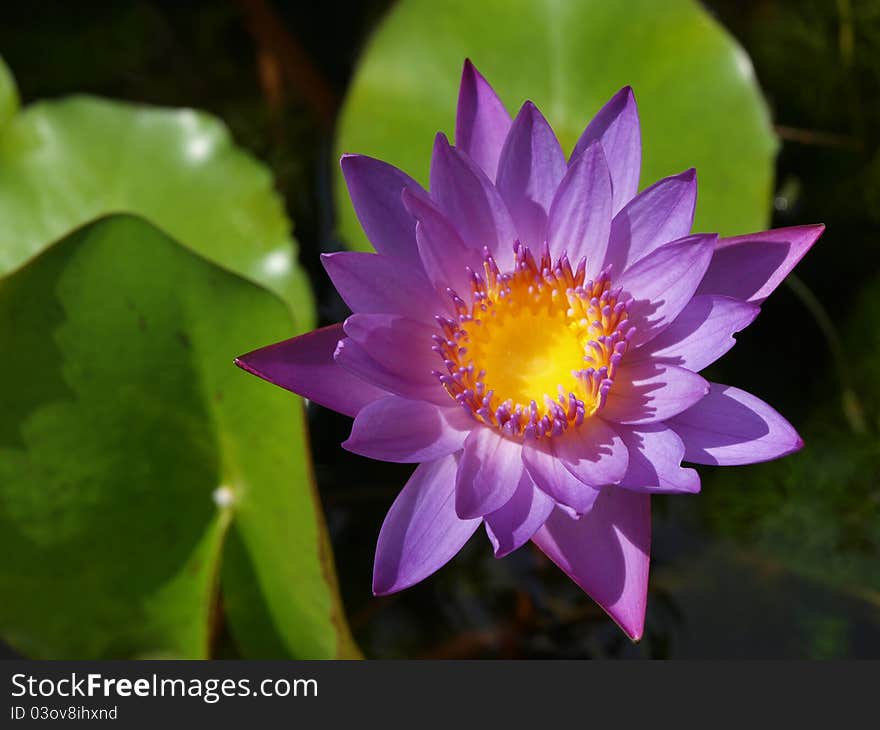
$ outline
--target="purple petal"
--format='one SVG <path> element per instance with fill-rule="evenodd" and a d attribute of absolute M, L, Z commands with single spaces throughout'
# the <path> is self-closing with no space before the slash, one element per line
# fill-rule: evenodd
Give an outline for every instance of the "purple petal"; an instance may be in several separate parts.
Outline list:
<path fill-rule="evenodd" d="M 406 398 L 430 401 L 446 407 L 455 404 L 433 373 L 443 363 L 438 354 L 432 350 L 436 328 L 398 315 L 380 314 L 353 314 L 342 325 L 346 335 L 383 369 L 395 377 L 397 386 L 385 388 Z"/>
<path fill-rule="evenodd" d="M 337 365 L 333 358 L 337 344 L 344 335 L 341 324 L 337 324 L 253 351 L 236 359 L 235 364 L 254 375 L 345 415 L 354 416 L 367 404 L 386 395 L 384 391 L 351 374 Z"/>
<path fill-rule="evenodd" d="M 480 517 L 500 509 L 512 498 L 524 471 L 521 456 L 521 445 L 502 436 L 488 427 L 477 427 L 466 439 L 457 474 L 455 511 L 463 519 Z"/>
<path fill-rule="evenodd" d="M 430 200 L 411 195 L 406 190 L 403 195 L 404 203 L 417 220 L 416 235 L 420 258 L 428 277 L 442 293 L 449 286 L 456 292 L 465 295 L 471 291 L 471 280 L 467 270 L 468 265 L 475 271 L 480 271 L 481 259 L 478 252 L 466 246 L 453 226 Z"/>
<path fill-rule="evenodd" d="M 824 231 L 824 225 L 807 225 L 779 229 L 719 240 L 712 261 L 698 290 L 699 294 L 718 294 L 758 303 L 763 302 L 800 260 Z"/>
<path fill-rule="evenodd" d="M 621 428 L 619 431 L 629 451 L 629 467 L 619 486 L 635 491 L 651 493 L 696 493 L 700 491 L 700 481 L 698 473 L 693 469 L 680 467 L 685 450 L 684 444 L 675 432 L 662 423 L 658 423 L 629 428 Z"/>
<path fill-rule="evenodd" d="M 428 198 L 427 194 L 417 182 L 394 166 L 366 156 L 348 154 L 343 156 L 340 163 L 355 211 L 364 231 L 378 253 L 392 257 L 402 259 L 415 266 L 419 264 L 415 235 L 415 221 L 401 203 L 401 193 L 405 188 L 415 197 Z"/>
<path fill-rule="evenodd" d="M 457 460 L 453 454 L 438 460 L 422 464 L 417 468 L 393 504 L 382 525 L 376 549 L 373 579 L 373 594 L 378 595 L 393 593 L 415 584 L 433 573 L 446 563 L 457 553 L 479 526 L 480 519 L 462 520 L 457 517 L 454 508 L 455 480 Z"/>
<path fill-rule="evenodd" d="M 711 295 L 703 295 L 694 297 L 671 324 L 649 343 L 627 355 L 628 364 L 649 359 L 681 366 L 697 372 L 710 365 L 732 348 L 736 341 L 732 335 L 742 330 L 754 320 L 760 310 L 759 305 L 723 296 Z"/>
<path fill-rule="evenodd" d="M 640 126 L 636 102 L 631 88 L 627 86 L 615 94 L 596 115 L 583 133 L 576 145 L 571 158 L 572 163 L 594 142 L 601 142 L 613 183 L 614 192 L 612 214 L 616 214 L 637 193 L 640 174 L 641 156 L 641 143 Z"/>
<path fill-rule="evenodd" d="M 710 393 L 691 408 L 668 421 L 668 425 L 676 431 L 685 443 L 685 460 L 699 464 L 720 465 L 737 465 L 763 462 L 795 452 L 803 446 L 803 442 L 793 427 L 776 411 L 757 397 L 734 387 L 711 383 Z"/>
<path fill-rule="evenodd" d="M 685 237 L 690 233 L 693 222 L 697 194 L 696 173 L 693 168 L 678 175 L 664 178 L 640 193 L 615 215 L 612 223 L 608 250 L 603 267 L 612 266 L 612 272 L 622 272 L 642 258 L 664 244 Z"/>
<path fill-rule="evenodd" d="M 599 266 L 604 259 L 607 248 L 612 216 L 612 185 L 601 144 L 594 143 L 582 152 L 568 169 L 558 189 L 549 211 L 546 236 L 551 252 L 555 258 L 566 252 L 571 260 L 576 262 L 586 256 L 588 270 L 599 270 Z"/>
<path fill-rule="evenodd" d="M 524 471 L 520 482 L 512 498 L 501 508 L 485 517 L 486 529 L 496 557 L 500 558 L 514 551 L 531 538 L 551 514 L 555 506 L 554 501 L 535 486 L 535 485 Z"/>
<path fill-rule="evenodd" d="M 455 227 L 464 243 L 472 250 L 480 252 L 487 246 L 501 268 L 506 268 L 513 259 L 513 245 L 516 239 L 516 231 L 508 210 L 494 185 L 473 160 L 448 144 L 442 132 L 436 136 L 430 172 L 432 198 L 447 218 Z"/>
<path fill-rule="evenodd" d="M 460 87 L 456 120 L 456 146 L 477 163 L 491 180 L 495 179 L 502 148 L 511 126 L 511 118 L 500 99 L 489 84 L 468 59 L 464 64 Z"/>
<path fill-rule="evenodd" d="M 401 364 L 392 369 L 375 360 L 363 347 L 349 337 L 339 341 L 333 356 L 337 364 L 353 375 L 389 393 L 393 393 L 414 400 L 424 400 L 443 406 L 451 402 L 443 387 L 435 380 L 433 384 L 427 379 L 413 379 Z"/>
<path fill-rule="evenodd" d="M 646 361 L 631 364 L 625 363 L 619 367 L 605 405 L 601 412 L 602 418 L 620 423 L 638 424 L 659 422 L 678 414 L 694 405 L 709 392 L 709 384 L 700 376 L 685 368 L 652 361 Z"/>
<path fill-rule="evenodd" d="M 627 449 L 614 428 L 598 417 L 590 417 L 578 428 L 555 440 L 553 446 L 555 454 L 560 458 L 567 469 L 581 481 L 597 488 L 617 483 L 625 473 L 628 461 Z"/>
<path fill-rule="evenodd" d="M 539 252 L 543 242 L 548 212 L 557 189 L 566 171 L 566 158 L 552 129 L 535 104 L 526 101 L 514 121 L 504 146 L 499 165 L 496 185 L 512 216 L 521 242 Z"/>
<path fill-rule="evenodd" d="M 691 299 L 711 261 L 717 236 L 713 234 L 698 234 L 666 245 L 647 255 L 624 272 L 615 282 L 635 300 L 628 306 L 629 320 L 637 329 L 630 345 L 637 346 L 649 341 L 658 334 L 677 317 Z"/>
<path fill-rule="evenodd" d="M 604 489 L 590 512 L 576 521 L 557 509 L 533 538 L 536 545 L 580 587 L 597 602 L 634 641 L 641 639 L 646 608 L 650 554 L 650 496 L 615 488 Z"/>
<path fill-rule="evenodd" d="M 414 401 L 391 395 L 372 402 L 361 410 L 355 419 L 349 439 L 341 445 L 349 451 L 374 459 L 393 462 L 414 463 L 433 460 L 461 450 L 468 434 L 475 425 L 475 421 L 457 405 L 444 408 L 422 401 Z"/>
<path fill-rule="evenodd" d="M 523 462 L 531 478 L 540 490 L 557 502 L 568 507 L 578 515 L 589 511 L 599 494 L 599 489 L 585 484 L 567 469 L 563 462 L 554 452 L 552 444 L 540 443 L 535 440 L 528 440 L 523 444 L 522 455 Z"/>
<path fill-rule="evenodd" d="M 446 314 L 450 311 L 447 303 L 438 296 L 421 268 L 387 256 L 361 252 L 340 252 L 322 255 L 321 260 L 335 287 L 345 302 L 354 312 L 375 313 L 394 313 L 432 323 L 435 315 Z"/>

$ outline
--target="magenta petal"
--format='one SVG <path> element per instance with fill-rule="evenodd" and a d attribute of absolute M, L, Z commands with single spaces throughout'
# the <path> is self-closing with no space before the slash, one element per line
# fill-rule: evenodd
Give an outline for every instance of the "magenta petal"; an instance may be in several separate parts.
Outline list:
<path fill-rule="evenodd" d="M 571 163 L 594 142 L 601 142 L 613 183 L 614 192 L 612 210 L 612 215 L 617 213 L 637 193 L 640 174 L 641 156 L 641 141 L 639 117 L 634 96 L 631 87 L 624 87 L 608 101 L 589 124 L 577 143 L 571 157 Z"/>
<path fill-rule="evenodd" d="M 526 101 L 514 121 L 504 146 L 499 165 L 496 185 L 510 212 L 516 226 L 520 242 L 539 252 L 543 242 L 548 212 L 559 184 L 566 171 L 566 159 L 552 128 L 534 104 Z"/>
<path fill-rule="evenodd" d="M 404 260 L 417 267 L 419 262 L 415 237 L 415 221 L 402 204 L 401 194 L 404 189 L 409 190 L 412 196 L 427 198 L 427 194 L 417 182 L 394 166 L 366 156 L 346 154 L 341 158 L 341 166 L 355 211 L 364 231 L 378 253 Z"/>
<path fill-rule="evenodd" d="M 374 595 L 384 595 L 401 590 L 417 583 L 433 573 L 445 564 L 457 553 L 479 526 L 481 519 L 462 520 L 457 517 L 454 508 L 455 482 L 457 460 L 454 454 L 435 461 L 420 464 L 394 502 L 383 523 L 378 540 L 374 562 L 373 591 Z"/>
<path fill-rule="evenodd" d="M 662 245 L 684 237 L 690 233 L 693 222 L 697 194 L 696 171 L 691 169 L 680 174 L 663 179 L 641 192 L 615 215 L 612 223 L 608 250 L 603 267 L 612 266 L 612 273 L 623 272 L 633 264 Z"/>
<path fill-rule="evenodd" d="M 403 195 L 404 203 L 417 220 L 416 237 L 420 258 L 428 277 L 440 291 L 445 293 L 446 287 L 450 287 L 455 291 L 465 295 L 471 291 L 471 282 L 467 269 L 469 265 L 474 272 L 480 270 L 482 259 L 478 252 L 466 246 L 451 223 L 430 200 L 411 195 L 406 190 Z"/>
<path fill-rule="evenodd" d="M 757 397 L 734 387 L 711 383 L 710 393 L 691 408 L 668 421 L 668 425 L 676 431 L 685 443 L 685 460 L 699 464 L 720 465 L 736 465 L 756 463 L 770 460 L 795 452 L 803 446 L 803 441 L 786 419 Z"/>
<path fill-rule="evenodd" d="M 679 436 L 662 422 L 655 424 L 644 424 L 633 428 L 620 427 L 619 432 L 629 451 L 629 466 L 619 486 L 635 491 L 650 493 L 696 493 L 700 491 L 700 479 L 696 470 L 689 468 L 682 468 L 681 464 L 685 451 L 684 444 Z"/>
<path fill-rule="evenodd" d="M 471 250 L 481 252 L 486 246 L 502 268 L 506 268 L 512 260 L 516 231 L 509 213 L 497 189 L 478 165 L 466 155 L 449 145 L 443 133 L 436 136 L 431 166 L 431 196 L 440 209 L 453 224 L 464 242 Z"/>
<path fill-rule="evenodd" d="M 577 262 L 585 256 L 588 271 L 597 271 L 606 254 L 612 215 L 612 185 L 602 146 L 595 142 L 582 152 L 572 163 L 560 184 L 549 211 L 546 238 L 553 256 L 557 257 L 566 251 L 571 261 Z"/>
<path fill-rule="evenodd" d="M 457 474 L 455 510 L 462 519 L 480 517 L 500 509 L 512 498 L 524 471 L 521 456 L 521 445 L 502 436 L 488 427 L 477 427 L 466 439 Z"/>
<path fill-rule="evenodd" d="M 576 521 L 559 510 L 555 511 L 533 538 L 536 545 L 580 587 L 600 605 L 631 639 L 638 641 L 642 635 L 646 608 L 650 554 L 650 496 L 616 488 L 604 489 L 590 512 Z"/>
<path fill-rule="evenodd" d="M 503 507 L 485 517 L 486 530 L 496 557 L 500 558 L 512 552 L 528 541 L 543 524 L 554 510 L 555 504 L 553 500 L 536 487 L 525 471 L 514 495 Z"/>
<path fill-rule="evenodd" d="M 697 291 L 700 294 L 718 294 L 758 303 L 763 302 L 800 260 L 824 231 L 824 225 L 806 225 L 779 229 L 719 240 L 712 261 Z"/>
<path fill-rule="evenodd" d="M 448 313 L 448 306 L 435 292 L 421 267 L 416 267 L 401 260 L 382 255 L 360 252 L 339 252 L 321 255 L 321 260 L 335 287 L 345 302 L 354 312 L 373 313 L 392 313 L 432 323 L 435 315 Z"/>
<path fill-rule="evenodd" d="M 630 322 L 637 328 L 630 345 L 637 346 L 649 341 L 658 334 L 677 317 L 691 299 L 711 261 L 717 236 L 713 234 L 699 234 L 670 243 L 652 252 L 627 269 L 615 283 L 635 299 L 628 308 Z"/>
<path fill-rule="evenodd" d="M 253 351 L 236 359 L 236 365 L 261 378 L 331 409 L 353 417 L 367 404 L 386 395 L 384 391 L 351 374 L 337 365 L 332 356 L 338 344 L 344 334 L 340 323 Z"/>
<path fill-rule="evenodd" d="M 630 364 L 625 362 L 618 369 L 604 408 L 601 412 L 602 418 L 616 422 L 631 424 L 652 423 L 668 419 L 691 407 L 709 392 L 709 384 L 700 376 L 685 368 L 652 361 L 646 361 Z"/>
<path fill-rule="evenodd" d="M 342 444 L 347 450 L 373 459 L 402 463 L 416 463 L 434 460 L 460 450 L 475 421 L 457 405 L 445 408 L 423 401 L 414 401 L 391 395 L 372 402 L 361 410 L 355 419 L 349 439 Z"/>
<path fill-rule="evenodd" d="M 556 502 L 568 507 L 578 515 L 589 511 L 599 494 L 599 489 L 586 484 L 571 473 L 555 453 L 551 445 L 529 440 L 523 444 L 522 455 L 523 462 L 531 478 L 540 490 Z"/>
<path fill-rule="evenodd" d="M 732 348 L 736 341 L 732 335 L 742 330 L 754 320 L 760 310 L 759 305 L 723 296 L 711 295 L 702 295 L 694 297 L 671 324 L 649 343 L 627 355 L 628 364 L 648 359 L 681 366 L 697 372 L 711 364 Z"/>
<path fill-rule="evenodd" d="M 502 148 L 511 126 L 511 118 L 500 99 L 489 84 L 468 59 L 464 64 L 459 93 L 455 136 L 456 146 L 477 163 L 491 180 L 495 179 Z"/>

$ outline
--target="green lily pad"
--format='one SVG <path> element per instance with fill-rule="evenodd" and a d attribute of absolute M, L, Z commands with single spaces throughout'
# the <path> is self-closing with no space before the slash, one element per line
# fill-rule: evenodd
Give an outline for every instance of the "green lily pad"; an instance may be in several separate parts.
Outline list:
<path fill-rule="evenodd" d="M 695 0 L 633 0 L 624 4 L 599 0 L 560 0 L 538 3 L 528 0 L 488 0 L 478 3 L 467 0 L 399 0 L 372 38 L 355 74 L 340 120 L 337 151 L 367 154 L 391 162 L 426 184 L 433 137 L 438 130 L 453 134 L 457 89 L 463 60 L 469 56 L 494 87 L 513 115 L 526 98 L 534 101 L 545 114 L 568 152 L 590 119 L 609 97 L 624 85 L 632 85 L 638 102 L 643 134 L 642 186 L 693 166 L 698 170 L 700 190 L 695 228 L 725 234 L 749 232 L 767 227 L 776 141 L 748 56 Z M 336 197 L 342 234 L 355 248 L 370 249 L 355 217 L 341 174 L 337 174 Z"/>
<path fill-rule="evenodd" d="M 297 331 L 309 330 L 314 324 L 314 305 L 305 274 L 297 263 L 297 248 L 281 200 L 273 188 L 269 170 L 234 144 L 225 125 L 210 115 L 188 109 L 172 110 L 110 101 L 84 96 L 38 102 L 16 113 L 17 96 L 11 76 L 0 61 L 0 221 L 0 275 L 13 270 L 74 229 L 108 213 L 127 212 L 144 217 L 202 256 L 274 291 L 288 304 L 296 319 Z"/>
<path fill-rule="evenodd" d="M 288 308 L 272 293 L 197 256 L 142 219 L 121 215 L 100 220 L 70 234 L 0 282 L 0 506 L 0 636 L 24 654 L 38 658 L 209 657 L 223 618 L 242 655 L 254 654 L 270 637 L 280 654 L 303 659 L 355 655 L 337 592 L 321 510 L 312 486 L 301 402 L 234 367 L 234 356 L 289 335 L 293 325 Z M 223 565 L 227 535 L 251 568 L 251 577 Z M 222 609 L 257 600 L 265 620 L 257 637 L 244 612 Z"/>

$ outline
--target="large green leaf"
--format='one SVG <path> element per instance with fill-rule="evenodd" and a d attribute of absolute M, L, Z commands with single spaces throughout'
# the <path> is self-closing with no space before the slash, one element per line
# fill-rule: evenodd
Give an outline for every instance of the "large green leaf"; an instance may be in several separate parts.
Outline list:
<path fill-rule="evenodd" d="M 776 140 L 747 55 L 694 0 L 631 0 L 622 3 L 603 0 L 488 0 L 479 3 L 468 0 L 400 0 L 371 40 L 359 66 L 346 101 L 339 128 L 337 151 L 373 155 L 397 165 L 424 183 L 427 179 L 433 135 L 439 130 L 453 133 L 457 88 L 463 59 L 469 56 L 496 89 L 512 114 L 526 98 L 540 106 L 569 152 L 589 119 L 617 89 L 632 84 L 639 106 L 643 132 L 642 186 L 695 165 L 698 170 L 700 188 L 696 228 L 729 234 L 765 228 L 769 207 Z M 336 186 L 341 229 L 346 239 L 357 248 L 369 247 L 356 221 L 340 174 Z"/>
<path fill-rule="evenodd" d="M 0 544 L 0 631 L 6 641 L 33 657 L 208 656 L 219 608 L 257 601 L 264 620 L 257 633 L 246 609 L 227 612 L 230 633 L 244 655 L 258 653 L 270 637 L 278 654 L 310 659 L 355 654 L 338 598 L 320 507 L 313 491 L 301 405 L 284 392 L 237 370 L 232 361 L 237 354 L 288 336 L 293 326 L 289 311 L 273 294 L 199 257 L 141 219 L 123 215 L 97 221 L 57 243 L 0 282 Z M 250 572 L 221 569 L 224 536 L 232 534 L 234 561 L 247 561 Z"/>
<path fill-rule="evenodd" d="M 307 330 L 314 324 L 314 306 L 305 276 L 297 261 L 297 249 L 280 197 L 273 191 L 270 171 L 232 143 L 227 127 L 209 115 L 188 109 L 169 110 L 80 96 L 36 103 L 14 115 L 17 99 L 13 81 L 4 66 L 0 65 L 0 221 L 0 274 L 13 270 L 73 229 L 107 213 L 128 212 L 143 216 L 190 248 L 222 266 L 263 285 L 281 295 L 294 313 L 298 330 Z"/>

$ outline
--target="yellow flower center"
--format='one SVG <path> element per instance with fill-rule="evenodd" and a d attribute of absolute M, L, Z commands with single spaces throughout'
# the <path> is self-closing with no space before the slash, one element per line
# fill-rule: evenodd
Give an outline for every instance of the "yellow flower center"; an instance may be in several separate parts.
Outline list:
<path fill-rule="evenodd" d="M 446 372 L 437 374 L 450 396 L 473 413 L 477 419 L 513 437 L 551 437 L 575 427 L 602 407 L 630 335 L 625 302 L 619 301 L 620 291 L 611 289 L 607 275 L 602 274 L 594 281 L 586 281 L 584 261 L 574 271 L 565 255 L 554 264 L 546 253 L 537 261 L 527 248 L 517 245 L 514 271 L 502 274 L 491 257 L 486 255 L 482 274 L 473 274 L 471 304 L 453 295 L 459 314 L 457 320 L 438 318 L 443 334 L 435 337 L 436 349 L 443 359 Z"/>

